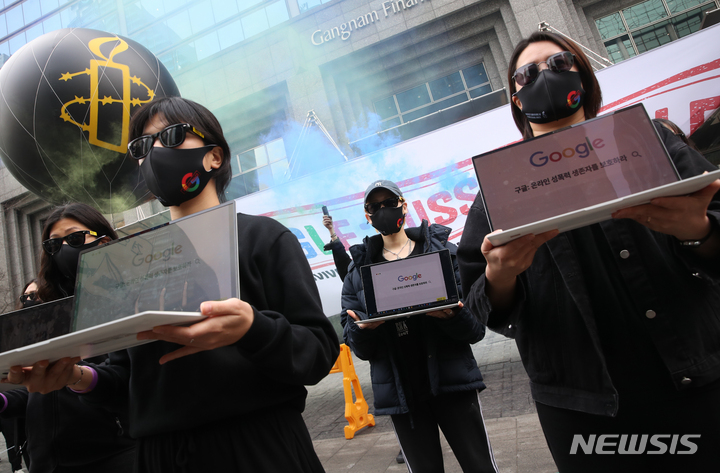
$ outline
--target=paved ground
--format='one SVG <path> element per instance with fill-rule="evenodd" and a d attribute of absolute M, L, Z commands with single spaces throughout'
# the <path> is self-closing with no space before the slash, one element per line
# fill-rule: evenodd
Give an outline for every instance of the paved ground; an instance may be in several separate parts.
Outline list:
<path fill-rule="evenodd" d="M 497 463 L 502 473 L 553 473 L 557 471 L 547 447 L 535 413 L 535 407 L 531 400 L 527 377 L 523 368 L 514 341 L 489 332 L 486 338 L 472 347 L 488 388 L 481 393 L 483 412 Z M 350 441 L 344 438 L 344 426 L 348 424 L 344 417 L 344 399 L 341 374 L 331 374 L 316 386 L 309 387 L 309 394 L 304 417 L 309 428 L 317 452 L 328 473 L 350 472 L 359 473 L 406 472 L 408 468 L 395 462 L 399 447 L 387 416 L 376 417 L 376 426 L 363 428 Z M 365 396 L 372 410 L 372 395 L 369 364 L 354 358 L 355 367 Z M 444 438 L 445 473 L 457 473 L 462 472 Z M 0 436 L 0 473 L 12 473 L 5 451 L 4 440 Z"/>
<path fill-rule="evenodd" d="M 553 473 L 557 471 L 545 442 L 530 395 L 528 380 L 514 342 L 489 331 L 485 339 L 472 347 L 488 388 L 481 393 L 483 412 L 497 463 L 501 472 L 514 473 Z M 408 468 L 395 462 L 399 447 L 391 426 L 388 416 L 376 417 L 376 426 L 363 428 L 350 441 L 344 438 L 344 426 L 348 424 L 344 417 L 344 400 L 341 374 L 331 374 L 316 386 L 308 387 L 309 395 L 304 416 L 319 456 L 328 473 L 350 472 L 357 473 L 406 472 Z M 372 392 L 370 384 L 369 363 L 353 358 L 364 395 L 372 409 Z M 445 473 L 459 473 L 461 470 L 444 438 Z"/>

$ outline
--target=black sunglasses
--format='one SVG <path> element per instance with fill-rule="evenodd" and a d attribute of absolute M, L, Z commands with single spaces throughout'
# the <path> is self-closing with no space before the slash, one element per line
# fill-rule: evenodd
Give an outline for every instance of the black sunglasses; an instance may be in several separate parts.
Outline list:
<path fill-rule="evenodd" d="M 64 239 L 70 247 L 79 248 L 85 244 L 85 235 L 89 234 L 89 235 L 97 237 L 97 233 L 89 230 L 81 230 L 69 234 L 63 237 L 51 238 L 42 242 L 43 250 L 51 256 L 60 251 Z"/>
<path fill-rule="evenodd" d="M 33 301 L 37 300 L 37 293 L 35 292 L 29 292 L 31 293 L 22 294 L 20 297 L 20 303 L 24 303 L 28 301 Z"/>
<path fill-rule="evenodd" d="M 205 138 L 204 134 L 191 125 L 186 123 L 182 123 L 169 126 L 154 134 L 146 135 L 141 136 L 131 141 L 128 145 L 128 149 L 130 156 L 138 160 L 145 157 L 151 150 L 154 144 L 155 140 L 158 136 L 163 146 L 167 148 L 173 148 L 182 144 L 186 137 L 188 131 L 193 133 L 204 140 Z"/>
<path fill-rule="evenodd" d="M 524 86 L 530 84 L 536 80 L 540 72 L 539 65 L 545 63 L 551 71 L 558 73 L 569 71 L 573 67 L 575 56 L 567 50 L 550 56 L 547 60 L 539 63 L 532 63 L 521 66 L 515 71 L 512 77 L 517 85 Z"/>
<path fill-rule="evenodd" d="M 395 196 L 380 202 L 370 203 L 366 203 L 364 206 L 366 212 L 371 215 L 379 210 L 383 207 L 393 208 L 397 207 L 399 202 L 403 202 L 404 201 L 403 197 Z"/>

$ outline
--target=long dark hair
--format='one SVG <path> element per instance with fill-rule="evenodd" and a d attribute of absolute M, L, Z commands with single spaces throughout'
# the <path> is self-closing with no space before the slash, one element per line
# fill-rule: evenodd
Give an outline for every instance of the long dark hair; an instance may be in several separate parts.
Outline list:
<path fill-rule="evenodd" d="M 19 310 L 24 308 L 23 304 L 20 299 L 21 296 L 25 294 L 25 292 L 30 285 L 34 283 L 37 283 L 36 279 L 33 278 L 25 284 L 25 285 L 16 300 L 15 310 Z"/>
<path fill-rule="evenodd" d="M 99 237 L 106 236 L 112 240 L 117 239 L 117 234 L 102 214 L 91 206 L 83 203 L 71 203 L 62 206 L 56 207 L 47 218 L 42 234 L 42 241 L 47 240 L 54 225 L 59 221 L 66 218 L 71 218 L 97 233 Z M 54 263 L 52 256 L 42 250 L 41 255 L 40 269 L 36 283 L 38 287 L 37 296 L 44 302 L 49 302 L 66 296 L 60 289 L 60 283 L 64 277 Z"/>
<path fill-rule="evenodd" d="M 129 141 L 143 135 L 144 129 L 148 122 L 157 115 L 161 115 L 167 125 L 182 123 L 189 123 L 205 135 L 204 143 L 217 145 L 222 149 L 223 155 L 222 163 L 214 175 L 216 190 L 220 202 L 226 202 L 225 191 L 232 177 L 232 171 L 230 161 L 231 156 L 229 146 L 224 136 L 221 125 L 215 116 L 205 107 L 195 102 L 175 96 L 159 98 L 144 105 L 132 115 L 129 126 Z"/>
<path fill-rule="evenodd" d="M 678 125 L 667 119 L 657 118 L 653 120 L 664 126 L 672 132 L 677 136 L 687 145 L 693 149 L 699 151 L 693 141 L 685 135 Z"/>
<path fill-rule="evenodd" d="M 559 46 L 562 50 L 571 52 L 575 57 L 575 63 L 578 69 L 585 94 L 583 106 L 586 119 L 595 118 L 601 109 L 602 97 L 600 87 L 587 56 L 577 44 L 557 34 L 541 31 L 536 31 L 517 45 L 510 58 L 508 69 L 508 81 L 511 95 L 517 92 L 516 85 L 512 77 L 518 67 L 517 62 L 520 54 L 531 44 L 536 42 L 549 41 Z M 534 136 L 530 123 L 520 108 L 511 100 L 511 111 L 517 127 L 522 134 L 524 139 L 528 139 Z"/>

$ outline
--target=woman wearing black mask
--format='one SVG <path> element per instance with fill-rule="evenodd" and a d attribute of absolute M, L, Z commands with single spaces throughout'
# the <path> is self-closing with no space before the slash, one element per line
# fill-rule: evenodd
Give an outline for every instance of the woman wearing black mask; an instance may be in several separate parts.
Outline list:
<path fill-rule="evenodd" d="M 46 394 L 30 393 L 23 388 L 1 394 L 0 405 L 4 402 L 3 417 L 25 417 L 30 473 L 59 473 L 69 471 L 91 473 L 103 472 L 124 473 L 132 471 L 136 444 L 127 435 L 126 413 L 110 411 L 83 403 L 72 389 L 73 383 L 80 380 L 80 373 L 90 374 L 85 362 L 75 365 L 78 360 L 62 359 L 53 368 L 68 374 L 68 388 Z M 74 203 L 56 208 L 47 218 L 42 235 L 42 252 L 40 269 L 37 281 L 36 299 L 46 302 L 73 295 L 74 291 L 79 252 L 117 238 L 116 233 L 100 213 L 86 204 Z M 104 363 L 106 356 L 84 360 L 91 363 Z M 46 361 L 36 365 L 42 372 L 49 365 Z"/>
<path fill-rule="evenodd" d="M 367 318 L 363 288 L 359 268 L 368 264 L 395 260 L 449 248 L 457 274 L 456 246 L 448 241 L 451 229 L 437 224 L 429 225 L 424 219 L 420 227 L 404 229 L 407 205 L 398 186 L 391 181 L 381 180 L 370 185 L 365 194 L 365 218 L 381 234 L 365 238 L 362 244 L 351 246 L 350 251 L 353 259 L 343 284 L 341 322 L 344 328 L 345 342 L 359 358 L 370 361 L 372 368 L 372 383 L 376 415 L 390 415 L 408 467 L 412 472 L 443 472 L 443 458 L 437 427 L 441 428 L 464 472 L 493 472 L 497 470 L 482 416 L 479 393 L 485 386 L 469 345 L 484 338 L 484 328 L 470 312 L 462 307 L 440 311 L 384 322 L 357 324 L 352 322 Z"/>
<path fill-rule="evenodd" d="M 242 299 L 203 301 L 199 309 L 208 318 L 188 327 L 161 326 L 137 335 L 139 339 L 157 341 L 110 354 L 110 365 L 97 367 L 93 376 L 53 372 L 55 379 L 76 381 L 84 402 L 100 406 L 129 406 L 131 435 L 138 440 L 137 473 L 222 471 L 227 472 L 323 472 L 302 417 L 307 392 L 304 385 L 314 384 L 326 376 L 336 359 L 340 348 L 334 329 L 322 311 L 320 298 L 308 262 L 297 239 L 287 228 L 270 218 L 237 214 L 239 262 Z M 170 209 L 171 219 L 181 218 L 220 204 L 231 177 L 231 153 L 217 118 L 202 105 L 176 96 L 154 100 L 137 110 L 131 119 L 129 154 L 137 160 L 148 187 Z M 29 389 L 55 389 L 58 384 L 45 374 L 34 378 L 34 372 L 12 377 L 13 382 L 25 382 Z"/>
<path fill-rule="evenodd" d="M 18 310 L 36 305 L 41 303 L 41 301 L 37 295 L 37 283 L 36 279 L 33 279 L 26 284 L 15 306 L 15 310 Z"/>
<path fill-rule="evenodd" d="M 0 426 L 8 448 L 8 458 L 12 467 L 12 471 L 22 471 L 21 459 L 24 458 L 27 466 L 29 463 L 29 457 L 27 453 L 25 429 L 25 416 L 12 418 L 7 418 L 0 416 Z M 24 287 L 16 303 L 15 310 L 31 307 L 42 303 L 37 296 L 37 287 L 36 280 L 32 278 Z"/>
<path fill-rule="evenodd" d="M 492 330 L 515 339 L 529 377 L 543 431 L 560 472 L 640 472 L 715 471 L 720 460 L 720 319 L 720 233 L 717 228 L 720 217 L 719 181 L 689 196 L 658 198 L 650 203 L 617 211 L 610 220 L 563 233 L 553 231 L 524 237 L 495 248 L 486 237 L 489 224 L 479 195 L 470 209 L 458 255 L 467 306 Z M 576 44 L 550 33 L 536 32 L 516 47 L 507 74 L 513 94 L 511 109 L 518 128 L 527 139 L 597 116 L 601 103 L 600 89 L 587 58 Z M 654 125 L 683 179 L 716 168 L 662 125 Z"/>

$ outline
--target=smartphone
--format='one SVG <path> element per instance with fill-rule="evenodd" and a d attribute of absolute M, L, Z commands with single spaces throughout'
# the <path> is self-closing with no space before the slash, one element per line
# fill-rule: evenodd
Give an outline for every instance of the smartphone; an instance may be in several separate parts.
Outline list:
<path fill-rule="evenodd" d="M 327 206 L 322 206 L 322 211 L 324 215 L 329 216 L 329 214 Z"/>

